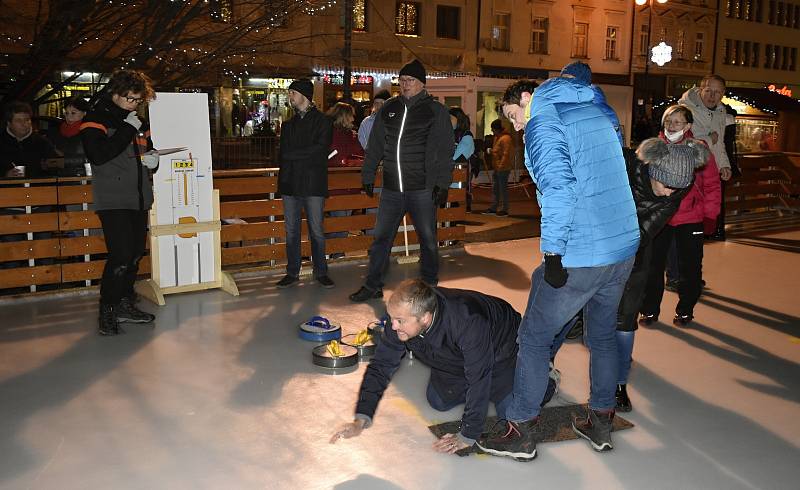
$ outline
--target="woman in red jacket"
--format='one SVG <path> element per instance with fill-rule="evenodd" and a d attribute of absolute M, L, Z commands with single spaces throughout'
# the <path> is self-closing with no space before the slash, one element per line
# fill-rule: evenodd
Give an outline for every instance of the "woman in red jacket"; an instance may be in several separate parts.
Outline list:
<path fill-rule="evenodd" d="M 721 196 L 721 189 L 717 166 L 712 153 L 705 166 L 694 171 L 694 183 L 687 195 L 683 199 L 677 212 L 662 231 L 654 238 L 652 260 L 639 321 L 639 325 L 649 325 L 658 320 L 664 288 L 664 273 L 667 254 L 671 242 L 674 236 L 676 243 L 681 281 L 678 287 L 679 300 L 672 323 L 677 326 L 687 326 L 693 318 L 693 311 L 702 290 L 702 269 L 704 222 L 710 226 L 715 223 L 720 210 Z M 675 105 L 667 108 L 662 119 L 663 129 L 658 136 L 669 144 L 681 144 L 696 145 L 705 143 L 694 139 L 691 130 L 693 119 L 691 111 L 687 107 Z"/>
<path fill-rule="evenodd" d="M 333 136 L 331 146 L 331 151 L 337 151 L 335 155 L 329 158 L 328 163 L 328 167 L 338 167 L 361 166 L 363 163 L 364 151 L 358 141 L 357 134 L 353 128 L 355 117 L 355 112 L 352 105 L 342 102 L 338 102 L 327 111 L 326 115 L 332 119 L 333 123 Z"/>

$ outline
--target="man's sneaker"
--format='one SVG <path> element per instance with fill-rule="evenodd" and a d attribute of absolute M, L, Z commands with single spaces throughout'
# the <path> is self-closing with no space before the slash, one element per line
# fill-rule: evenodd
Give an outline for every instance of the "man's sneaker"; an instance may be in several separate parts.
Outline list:
<path fill-rule="evenodd" d="M 100 308 L 98 322 L 98 334 L 104 336 L 114 336 L 125 332 L 119 325 L 117 318 L 116 309 L 111 305 L 100 304 Z"/>
<path fill-rule="evenodd" d="M 492 209 L 487 209 L 483 211 L 482 210 L 481 214 L 486 215 L 494 215 L 496 214 L 496 210 Z"/>
<path fill-rule="evenodd" d="M 363 302 L 367 301 L 371 299 L 378 299 L 383 298 L 383 293 L 381 289 L 374 290 L 370 289 L 363 285 L 358 291 L 350 295 L 349 299 L 354 302 Z"/>
<path fill-rule="evenodd" d="M 574 419 L 572 425 L 573 431 L 579 436 L 585 439 L 589 442 L 593 449 L 600 452 L 609 451 L 613 449 L 611 437 L 612 423 L 614 416 L 614 410 L 602 411 L 597 411 L 589 409 L 587 419 Z"/>
<path fill-rule="evenodd" d="M 137 308 L 129 297 L 125 297 L 120 302 L 116 310 L 117 319 L 119 323 L 149 323 L 155 321 L 155 315 L 143 311 Z"/>
<path fill-rule="evenodd" d="M 330 289 L 335 287 L 335 283 L 331 280 L 329 276 L 325 275 L 324 276 L 320 276 L 316 278 L 317 281 L 322 287 Z"/>
<path fill-rule="evenodd" d="M 492 455 L 509 457 L 522 462 L 532 461 L 536 456 L 536 432 L 538 428 L 539 416 L 524 422 L 498 421 L 499 431 L 493 431 L 485 437 L 478 438 L 477 446 L 484 452 Z"/>
<path fill-rule="evenodd" d="M 628 412 L 632 411 L 632 405 L 627 393 L 626 384 L 618 384 L 615 395 L 616 403 L 616 411 L 624 412 Z"/>
<path fill-rule="evenodd" d="M 504 211 L 498 211 L 496 214 L 497 216 L 502 217 L 508 216 L 508 212 Z"/>
<path fill-rule="evenodd" d="M 654 314 L 641 314 L 639 318 L 638 323 L 640 326 L 648 326 L 658 321 L 658 316 Z"/>
<path fill-rule="evenodd" d="M 276 287 L 280 289 L 287 288 L 294 285 L 299 282 L 299 277 L 293 276 L 286 274 L 281 280 L 276 283 Z"/>
<path fill-rule="evenodd" d="M 673 320 L 673 325 L 681 327 L 685 327 L 692 321 L 693 317 L 692 315 L 688 315 L 676 314 Z"/>

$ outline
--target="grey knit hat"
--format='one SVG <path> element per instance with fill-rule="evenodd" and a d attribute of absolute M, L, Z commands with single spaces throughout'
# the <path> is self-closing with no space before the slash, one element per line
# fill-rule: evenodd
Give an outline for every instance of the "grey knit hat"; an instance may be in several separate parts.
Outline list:
<path fill-rule="evenodd" d="M 641 143 L 636 152 L 639 159 L 648 164 L 648 175 L 668 187 L 678 189 L 687 187 L 694 181 L 694 170 L 705 165 L 710 155 L 708 148 L 701 142 L 692 139 L 683 144 L 668 144 L 658 138 L 650 138 Z"/>

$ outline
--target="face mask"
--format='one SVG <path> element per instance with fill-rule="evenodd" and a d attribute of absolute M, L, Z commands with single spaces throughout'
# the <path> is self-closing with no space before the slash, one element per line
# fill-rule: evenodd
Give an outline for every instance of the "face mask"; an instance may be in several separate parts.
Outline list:
<path fill-rule="evenodd" d="M 686 131 L 685 127 L 684 129 L 681 130 L 676 132 L 671 132 L 667 130 L 665 130 L 665 135 L 667 139 L 670 143 L 674 143 L 682 139 L 683 136 Z"/>

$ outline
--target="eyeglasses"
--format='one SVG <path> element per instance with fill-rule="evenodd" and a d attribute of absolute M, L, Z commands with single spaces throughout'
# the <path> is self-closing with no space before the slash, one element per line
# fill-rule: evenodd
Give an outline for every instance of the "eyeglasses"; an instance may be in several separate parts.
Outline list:
<path fill-rule="evenodd" d="M 139 104 L 143 102 L 144 100 L 144 98 L 138 98 L 127 96 L 124 97 L 128 103 L 132 103 Z"/>

